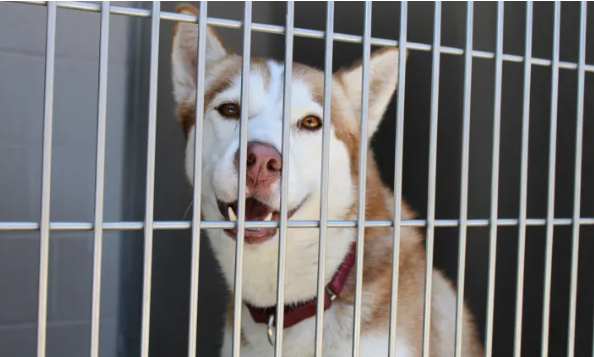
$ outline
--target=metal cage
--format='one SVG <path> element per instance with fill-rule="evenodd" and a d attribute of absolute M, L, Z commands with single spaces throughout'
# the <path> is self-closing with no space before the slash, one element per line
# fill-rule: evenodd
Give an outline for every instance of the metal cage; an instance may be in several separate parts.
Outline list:
<path fill-rule="evenodd" d="M 37 357 L 46 357 L 48 290 L 48 263 L 51 231 L 93 231 L 92 319 L 90 345 L 90 356 L 99 357 L 102 242 L 104 231 L 138 230 L 144 232 L 144 250 L 140 356 L 149 357 L 149 343 L 153 258 L 153 232 L 157 230 L 192 230 L 192 248 L 188 356 L 197 354 L 199 262 L 202 229 L 237 227 L 233 356 L 240 356 L 240 336 L 243 233 L 245 228 L 278 227 L 280 234 L 278 282 L 283 287 L 286 250 L 283 238 L 288 228 L 320 227 L 320 242 L 318 280 L 318 298 L 324 291 L 325 236 L 327 228 L 356 227 L 358 236 L 357 257 L 362 256 L 364 227 L 394 227 L 393 277 L 398 277 L 399 242 L 400 226 L 424 227 L 426 234 L 427 268 L 433 267 L 435 228 L 452 227 L 458 229 L 457 306 L 463 306 L 467 231 L 473 227 L 487 227 L 489 238 L 487 304 L 484 343 L 487 357 L 492 356 L 497 243 L 499 227 L 516 227 L 518 247 L 513 356 L 521 356 L 524 273 L 527 227 L 544 226 L 546 241 L 541 347 L 541 356 L 553 355 L 548 350 L 554 229 L 558 226 L 571 226 L 570 303 L 566 355 L 574 356 L 580 227 L 594 225 L 594 217 L 581 216 L 582 166 L 588 164 L 582 160 L 584 124 L 585 82 L 587 72 L 594 73 L 594 64 L 586 64 L 587 1 L 580 4 L 578 62 L 560 61 L 561 3 L 555 2 L 553 22 L 553 55 L 551 59 L 533 57 L 533 3 L 526 2 L 524 55 L 504 54 L 504 2 L 497 2 L 496 48 L 493 52 L 473 49 L 473 2 L 466 3 L 465 45 L 461 48 L 442 45 L 442 3 L 435 3 L 433 18 L 434 27 L 432 44 L 408 41 L 408 3 L 400 3 L 399 40 L 372 37 L 372 3 L 365 3 L 363 36 L 334 32 L 334 2 L 327 2 L 326 30 L 299 28 L 294 26 L 295 8 L 293 1 L 286 4 L 286 25 L 276 25 L 252 22 L 252 3 L 245 2 L 243 21 L 209 17 L 207 2 L 200 2 L 200 18 L 163 11 L 159 2 L 153 2 L 150 9 L 115 6 L 108 3 L 26 1 L 21 3 L 47 6 L 47 30 L 46 34 L 41 215 L 37 222 L 0 221 L 0 231 L 40 231 L 38 316 L 37 321 Z M 180 21 L 200 24 L 196 111 L 201 114 L 204 103 L 204 66 L 206 25 L 239 30 L 243 33 L 242 99 L 248 94 L 251 37 L 253 32 L 284 35 L 285 41 L 285 77 L 284 98 L 290 98 L 294 37 L 322 39 L 325 44 L 325 66 L 324 113 L 329 113 L 330 82 L 333 64 L 333 47 L 336 42 L 363 44 L 363 63 L 362 124 L 366 121 L 369 86 L 367 80 L 371 46 L 393 46 L 431 54 L 430 120 L 427 213 L 424 219 L 402 220 L 400 204 L 402 198 L 406 71 L 405 51 L 400 52 L 400 80 L 397 96 L 394 187 L 396 201 L 394 220 L 365 222 L 365 204 L 359 204 L 358 219 L 353 221 L 330 221 L 327 216 L 328 196 L 322 195 L 321 221 L 287 221 L 287 200 L 281 199 L 281 218 L 279 222 L 246 222 L 244 209 L 246 162 L 240 159 L 239 207 L 237 223 L 201 221 L 200 199 L 201 175 L 194 174 L 192 219 L 188 221 L 158 221 L 154 219 L 155 197 L 155 170 L 160 28 L 163 21 Z M 90 222 L 50 221 L 52 160 L 52 137 L 56 44 L 56 29 L 58 8 L 100 13 L 100 45 L 94 219 Z M 143 221 L 104 221 L 105 166 L 109 44 L 111 14 L 151 19 L 146 185 Z M 460 202 L 458 219 L 436 219 L 436 187 L 438 124 L 438 103 L 440 92 L 440 59 L 445 56 L 462 56 L 464 61 Z M 495 64 L 495 77 L 491 161 L 490 214 L 483 218 L 468 218 L 471 105 L 473 61 L 477 59 L 493 60 Z M 502 86 L 504 62 L 523 64 L 522 131 L 519 217 L 502 219 L 498 213 Z M 546 216 L 534 218 L 527 215 L 531 72 L 534 67 L 546 67 L 552 74 L 550 101 L 550 133 L 547 180 L 548 190 Z M 557 217 L 555 211 L 556 150 L 559 77 L 560 71 L 572 71 L 577 74 L 577 122 L 574 133 L 575 151 L 572 217 Z M 362 287 L 362 259 L 358 258 L 356 266 L 357 284 L 355 306 L 353 356 L 358 356 Z M 427 269 L 425 284 L 423 357 L 429 354 L 431 270 Z M 329 124 L 323 127 L 323 193 L 328 191 Z M 318 299 L 317 312 L 315 355 L 322 356 L 323 299 Z M 240 121 L 241 143 L 240 158 L 246 158 L 247 118 L 244 110 Z M 367 154 L 366 125 L 361 125 L 360 171 L 365 169 Z M 392 307 L 390 317 L 390 356 L 395 356 L 395 325 L 397 310 Z M 456 317 L 456 356 L 460 356 L 462 315 L 459 308 Z M 275 357 L 282 354 L 283 328 L 275 329 Z M 288 190 L 287 165 L 283 165 L 282 193 Z M 283 126 L 283 153 L 288 149 L 288 125 Z M 195 167 L 200 167 L 202 147 L 195 145 Z M 391 305 L 396 307 L 398 280 L 394 278 Z M 277 294 L 278 307 L 283 305 L 284 292 L 280 287 Z M 201 119 L 196 124 L 197 143 L 201 142 Z M 284 118 L 289 113 L 291 102 L 284 99 Z M 282 326 L 283 308 L 277 308 L 276 318 Z M 359 202 L 365 202 L 365 189 L 358 191 Z M 365 175 L 359 175 L 358 187 L 365 187 Z"/>

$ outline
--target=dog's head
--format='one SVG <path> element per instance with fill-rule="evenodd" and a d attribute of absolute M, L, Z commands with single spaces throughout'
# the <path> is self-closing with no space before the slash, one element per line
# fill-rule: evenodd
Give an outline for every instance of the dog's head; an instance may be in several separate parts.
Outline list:
<path fill-rule="evenodd" d="M 287 154 L 281 156 L 283 117 L 283 87 L 284 65 L 272 59 L 252 59 L 249 77 L 249 100 L 241 106 L 241 57 L 226 49 L 212 28 L 208 27 L 206 36 L 205 87 L 202 140 L 197 144 L 202 145 L 202 210 L 204 218 L 211 221 L 236 220 L 238 189 L 239 119 L 242 112 L 248 110 L 246 201 L 246 221 L 279 220 L 282 165 L 288 165 L 289 180 L 288 205 L 290 220 L 318 220 L 320 215 L 322 143 L 322 122 L 330 121 L 330 153 L 328 219 L 352 219 L 356 212 L 362 79 L 362 67 L 360 63 L 336 72 L 333 76 L 330 118 L 323 116 L 324 72 L 297 63 L 293 64 L 290 122 L 290 148 Z M 194 175 L 195 113 L 198 25 L 186 23 L 175 23 L 172 56 L 172 71 L 174 94 L 178 109 L 177 115 L 186 137 L 186 174 L 191 183 Z M 275 296 L 278 229 L 245 229 L 244 296 L 255 303 L 268 305 Z M 368 136 L 373 135 L 396 88 L 398 75 L 398 49 L 391 48 L 378 51 L 371 55 L 369 76 Z M 290 228 L 287 240 L 290 258 L 287 262 L 287 274 L 305 274 L 312 265 L 314 290 L 317 259 L 318 229 Z M 214 230 L 209 235 L 218 259 L 227 278 L 232 280 L 235 231 Z M 346 253 L 354 236 L 349 229 L 330 229 L 327 243 L 333 247 L 326 258 L 329 278 Z M 287 300 L 299 300 L 311 293 L 286 291 Z M 199 11 L 190 5 L 180 5 L 177 12 L 197 15 Z M 264 278 L 258 275 L 269 274 L 271 279 Z"/>

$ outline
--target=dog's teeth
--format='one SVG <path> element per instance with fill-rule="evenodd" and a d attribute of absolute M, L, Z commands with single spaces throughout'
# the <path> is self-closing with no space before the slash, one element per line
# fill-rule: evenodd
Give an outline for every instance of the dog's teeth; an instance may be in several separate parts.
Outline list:
<path fill-rule="evenodd" d="M 232 208 L 233 207 L 228 207 L 228 211 L 229 217 L 231 221 L 237 221 L 237 217 Z"/>
<path fill-rule="evenodd" d="M 272 217 L 272 212 L 270 212 L 264 219 L 264 221 L 271 221 Z"/>

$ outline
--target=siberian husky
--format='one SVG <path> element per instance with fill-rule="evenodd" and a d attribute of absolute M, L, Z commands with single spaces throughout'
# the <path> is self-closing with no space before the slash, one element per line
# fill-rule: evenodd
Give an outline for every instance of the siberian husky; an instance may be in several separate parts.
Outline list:
<path fill-rule="evenodd" d="M 323 72 L 298 63 L 293 64 L 290 122 L 290 149 L 284 163 L 281 155 L 282 123 L 283 63 L 268 58 L 252 58 L 249 83 L 246 203 L 246 221 L 278 221 L 280 202 L 280 174 L 282 165 L 289 164 L 288 216 L 290 220 L 320 220 L 322 138 L 322 121 L 330 120 L 330 142 L 328 219 L 333 220 L 354 220 L 357 215 L 358 179 L 362 77 L 362 67 L 360 63 L 333 73 L 330 117 L 323 117 Z M 242 110 L 240 106 L 241 76 L 241 57 L 226 48 L 212 28 L 206 28 L 205 87 L 202 145 L 202 216 L 209 221 L 236 220 L 238 189 L 239 118 Z M 268 336 L 268 322 L 272 321 L 276 302 L 278 241 L 278 229 L 246 229 L 244 239 L 241 335 L 241 355 L 247 357 L 273 356 L 273 349 Z M 314 356 L 319 234 L 318 228 L 289 228 L 286 236 L 285 315 L 283 356 L 288 357 Z M 326 284 L 323 342 L 323 356 L 343 357 L 351 355 L 355 282 L 354 255 L 356 228 L 331 228 L 327 230 Z M 360 357 L 386 356 L 388 351 L 393 238 L 392 228 L 365 228 L 360 347 Z M 400 246 L 396 357 L 422 356 L 425 261 L 422 230 L 402 226 Z M 178 119 L 186 139 L 185 172 L 189 182 L 193 181 L 195 104 L 198 25 L 175 22 L 172 53 L 172 79 Z M 434 269 L 431 302 L 430 357 L 449 357 L 454 355 L 456 302 L 455 287 L 438 271 Z M 369 77 L 368 136 L 374 134 L 395 91 L 398 80 L 398 48 L 386 48 L 371 54 Z M 381 180 L 371 152 L 368 156 L 366 176 L 366 220 L 392 220 L 394 215 L 394 194 Z M 234 289 L 235 230 L 209 230 L 208 237 L 230 291 Z M 463 314 L 462 357 L 479 357 L 483 352 L 471 315 L 465 306 Z M 232 347 L 233 296 L 229 296 L 226 324 L 221 356 L 230 356 Z M 198 9 L 183 3 L 177 9 L 178 13 L 197 15 Z M 402 219 L 412 219 L 415 213 L 402 201 Z"/>

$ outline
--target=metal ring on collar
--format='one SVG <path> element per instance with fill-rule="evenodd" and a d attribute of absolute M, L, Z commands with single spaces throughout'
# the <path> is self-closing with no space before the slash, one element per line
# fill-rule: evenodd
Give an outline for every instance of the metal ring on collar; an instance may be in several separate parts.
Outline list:
<path fill-rule="evenodd" d="M 273 313 L 271 316 L 270 314 L 269 320 L 267 326 L 267 335 L 269 343 L 273 346 L 274 346 L 273 338 L 274 336 L 274 323 L 275 317 Z"/>

